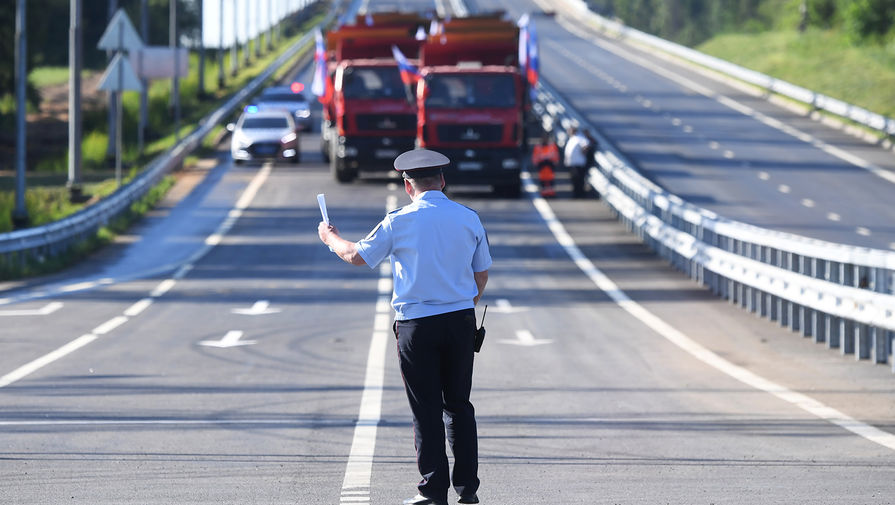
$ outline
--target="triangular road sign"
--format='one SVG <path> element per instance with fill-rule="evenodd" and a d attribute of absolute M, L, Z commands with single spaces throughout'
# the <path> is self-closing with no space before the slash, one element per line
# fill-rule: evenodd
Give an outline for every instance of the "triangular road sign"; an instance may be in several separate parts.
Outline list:
<path fill-rule="evenodd" d="M 97 89 L 108 91 L 116 91 L 133 90 L 138 91 L 142 90 L 142 84 L 128 58 L 124 57 L 119 52 L 113 59 L 106 71 L 103 75 Z"/>
<path fill-rule="evenodd" d="M 114 51 L 132 51 L 140 49 L 144 45 L 136 30 L 126 14 L 125 10 L 122 8 L 116 12 L 102 36 L 97 46 L 100 49 Z"/>

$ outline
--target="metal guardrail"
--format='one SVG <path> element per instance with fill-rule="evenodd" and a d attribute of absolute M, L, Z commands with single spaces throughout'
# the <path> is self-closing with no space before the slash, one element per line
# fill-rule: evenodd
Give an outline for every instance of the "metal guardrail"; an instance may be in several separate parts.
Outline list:
<path fill-rule="evenodd" d="M 635 170 L 632 163 L 597 131 L 602 150 L 596 157 L 597 166 L 589 171 L 589 182 L 599 192 L 628 228 L 673 265 L 720 296 L 749 310 L 846 354 L 854 354 L 857 359 L 872 359 L 877 363 L 886 363 L 892 353 L 892 343 L 895 336 L 895 252 L 836 244 L 768 230 L 723 218 L 709 211 L 685 202 L 652 183 Z M 565 140 L 564 130 L 569 126 L 589 124 L 547 83 L 542 81 L 538 86 L 534 110 L 541 115 L 544 128 L 549 131 L 558 130 L 560 144 Z"/>
<path fill-rule="evenodd" d="M 153 159 L 136 178 L 99 202 L 63 219 L 46 225 L 0 234 L 0 255 L 22 262 L 30 258 L 41 259 L 59 254 L 73 245 L 94 235 L 98 229 L 123 212 L 134 202 L 141 198 L 169 172 L 181 164 L 185 157 L 200 145 L 203 138 L 241 103 L 257 91 L 272 74 L 313 40 L 313 33 L 309 31 L 290 47 L 245 87 L 227 100 L 223 105 L 200 120 L 198 127 L 169 151 Z M 325 26 L 333 20 L 335 9 L 317 26 Z M 309 0 L 302 6 L 304 10 L 320 0 Z"/>
<path fill-rule="evenodd" d="M 596 24 L 602 30 L 617 33 L 620 38 L 634 40 L 720 72 L 786 97 L 810 105 L 816 109 L 825 111 L 878 131 L 888 136 L 895 136 L 895 119 L 872 112 L 860 107 L 749 69 L 639 31 L 603 17 L 590 10 L 584 0 L 564 0 L 564 3 L 574 10 L 579 18 Z"/>

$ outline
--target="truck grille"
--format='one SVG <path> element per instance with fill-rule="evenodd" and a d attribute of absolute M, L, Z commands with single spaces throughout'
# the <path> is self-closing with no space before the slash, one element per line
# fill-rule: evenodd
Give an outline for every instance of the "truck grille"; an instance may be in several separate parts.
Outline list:
<path fill-rule="evenodd" d="M 416 126 L 416 116 L 411 114 L 393 114 L 385 115 L 361 114 L 356 116 L 357 129 L 362 130 L 383 130 L 387 131 L 406 130 L 415 130 Z"/>
<path fill-rule="evenodd" d="M 486 142 L 499 142 L 502 137 L 502 125 L 495 125 L 474 124 L 470 125 L 437 125 L 437 130 L 438 140 L 442 142 L 461 142 L 465 143 Z"/>

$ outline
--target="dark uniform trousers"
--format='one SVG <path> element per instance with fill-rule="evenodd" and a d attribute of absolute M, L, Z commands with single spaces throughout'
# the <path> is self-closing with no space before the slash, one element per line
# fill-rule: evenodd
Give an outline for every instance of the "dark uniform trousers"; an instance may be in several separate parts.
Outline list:
<path fill-rule="evenodd" d="M 422 479 L 418 485 L 419 493 L 434 500 L 446 501 L 451 481 L 457 493 L 462 496 L 474 495 L 479 487 L 477 437 L 474 407 L 469 401 L 472 379 L 474 352 L 475 313 L 473 308 L 459 311 L 415 319 L 396 321 L 394 326 L 402 375 L 412 413 L 418 466 Z M 445 432 L 454 456 L 453 473 L 449 480 L 448 460 L 445 449 Z"/>

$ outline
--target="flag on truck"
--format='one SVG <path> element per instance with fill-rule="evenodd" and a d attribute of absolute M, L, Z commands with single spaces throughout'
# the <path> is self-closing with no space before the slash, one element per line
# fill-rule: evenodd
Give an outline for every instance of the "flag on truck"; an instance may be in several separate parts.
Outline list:
<path fill-rule="evenodd" d="M 419 69 L 408 61 L 407 59 L 397 46 L 392 45 L 392 53 L 398 65 L 401 76 L 401 78 L 405 85 L 412 86 L 421 78 L 421 75 Z"/>
<path fill-rule="evenodd" d="M 326 103 L 327 89 L 327 73 L 326 50 L 321 31 L 318 28 L 315 32 L 315 70 L 311 88 L 312 93 L 320 98 L 321 102 Z"/>
<path fill-rule="evenodd" d="M 539 75 L 539 54 L 535 27 L 528 14 L 526 13 L 518 20 L 517 25 L 520 29 L 519 34 L 519 50 L 518 52 L 519 64 L 524 76 L 532 87 L 536 85 Z"/>

